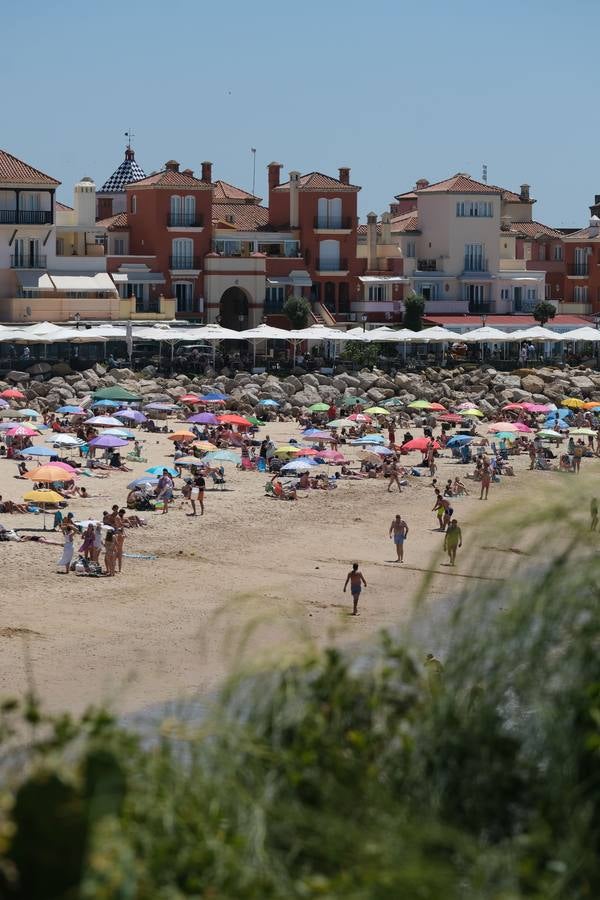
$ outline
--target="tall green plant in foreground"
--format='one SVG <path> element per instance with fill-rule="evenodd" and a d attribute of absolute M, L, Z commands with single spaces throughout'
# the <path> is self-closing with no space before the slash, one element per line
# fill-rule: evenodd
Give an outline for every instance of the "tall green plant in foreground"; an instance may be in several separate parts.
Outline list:
<path fill-rule="evenodd" d="M 7 755 L 0 827 L 2 897 L 34 898 L 274 898 L 501 900 L 600 897 L 600 653 L 600 560 L 573 499 L 553 492 L 539 505 L 529 502 L 519 520 L 517 549 L 501 537 L 515 534 L 515 520 L 495 510 L 491 550 L 483 528 L 476 534 L 473 559 L 458 561 L 475 586 L 450 605 L 447 617 L 417 606 L 410 638 L 386 632 L 377 643 L 345 653 L 330 649 L 295 663 L 231 681 L 210 716 L 200 722 L 182 721 L 149 746 L 132 737 L 102 712 L 91 712 L 81 721 L 46 719 L 32 702 L 24 712 L 35 730 L 25 772 L 21 755 L 12 773 Z M 444 671 L 440 677 L 422 664 L 433 634 L 444 634 Z M 6 747 L 19 710 L 7 705 L 1 723 Z"/>

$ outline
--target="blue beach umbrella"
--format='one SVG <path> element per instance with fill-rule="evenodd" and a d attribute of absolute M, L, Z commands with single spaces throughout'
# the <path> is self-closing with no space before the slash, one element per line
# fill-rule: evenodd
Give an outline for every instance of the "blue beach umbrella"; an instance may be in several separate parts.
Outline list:
<path fill-rule="evenodd" d="M 179 474 L 176 468 L 166 466 L 154 466 L 144 470 L 151 475 L 154 475 L 160 477 L 163 473 L 163 469 L 166 469 L 169 474 L 173 477 Z"/>
<path fill-rule="evenodd" d="M 353 440 L 349 443 L 352 445 L 375 444 L 381 444 L 385 443 L 385 439 L 383 435 L 371 434 L 358 439 Z"/>
<path fill-rule="evenodd" d="M 229 395 L 217 392 L 210 392 L 203 395 L 199 398 L 201 401 L 212 402 L 221 402 L 229 399 Z"/>
<path fill-rule="evenodd" d="M 95 401 L 92 405 L 95 407 L 114 408 L 118 408 L 121 404 L 113 400 L 105 399 L 106 400 Z"/>
<path fill-rule="evenodd" d="M 206 454 L 203 458 L 203 462 L 228 462 L 236 464 L 240 464 L 242 458 L 233 452 L 228 450 L 218 450 L 216 451 L 212 451 Z"/>
<path fill-rule="evenodd" d="M 20 452 L 20 455 L 25 456 L 52 457 L 58 457 L 58 450 L 48 447 L 38 446 L 31 446 Z"/>
<path fill-rule="evenodd" d="M 65 414 L 83 415 L 88 412 L 80 406 L 72 405 L 66 405 L 58 408 L 56 411 L 60 414 Z"/>
<path fill-rule="evenodd" d="M 447 442 L 446 446 L 452 448 L 450 447 L 458 446 L 469 443 L 474 440 L 474 437 L 469 435 L 455 435 Z"/>
<path fill-rule="evenodd" d="M 140 487 L 146 486 L 155 487 L 158 483 L 158 478 L 149 476 L 145 477 L 138 478 L 129 483 L 126 487 L 130 490 Z"/>
<path fill-rule="evenodd" d="M 278 407 L 280 404 L 276 401 L 272 399 L 265 399 L 259 401 L 259 405 L 275 407 Z"/>

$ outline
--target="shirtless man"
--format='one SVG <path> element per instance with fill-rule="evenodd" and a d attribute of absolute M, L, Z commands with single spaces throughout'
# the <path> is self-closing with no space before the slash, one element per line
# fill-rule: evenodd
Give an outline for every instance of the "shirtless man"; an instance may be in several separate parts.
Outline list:
<path fill-rule="evenodd" d="M 367 583 L 363 575 L 358 568 L 358 563 L 353 563 L 352 570 L 348 573 L 343 590 L 345 593 L 348 583 L 350 582 L 352 598 L 353 598 L 353 611 L 352 615 L 358 615 L 358 605 L 360 594 L 362 590 L 362 585 L 367 586 Z"/>
<path fill-rule="evenodd" d="M 481 488 L 480 499 L 488 499 L 488 494 L 492 476 L 491 468 L 488 461 L 484 459 L 484 461 L 481 473 Z"/>
<path fill-rule="evenodd" d="M 390 467 L 389 472 L 389 479 L 387 492 L 391 492 L 392 484 L 396 483 L 401 494 L 402 490 L 400 483 L 397 462 L 393 460 Z"/>
<path fill-rule="evenodd" d="M 406 522 L 402 518 L 400 514 L 397 514 L 391 524 L 389 531 L 389 537 L 393 538 L 397 554 L 397 561 L 403 562 L 403 548 L 409 529 Z"/>

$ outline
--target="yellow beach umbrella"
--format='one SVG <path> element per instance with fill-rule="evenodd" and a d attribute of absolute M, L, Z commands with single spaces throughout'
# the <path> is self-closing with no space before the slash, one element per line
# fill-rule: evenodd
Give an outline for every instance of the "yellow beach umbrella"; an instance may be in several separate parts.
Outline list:
<path fill-rule="evenodd" d="M 469 409 L 465 410 L 461 410 L 460 415 L 462 416 L 479 417 L 483 417 L 484 413 L 477 409 Z"/>
<path fill-rule="evenodd" d="M 585 406 L 585 402 L 583 400 L 576 398 L 567 398 L 562 401 L 562 406 L 573 408 L 582 408 Z"/>
<path fill-rule="evenodd" d="M 28 502 L 43 504 L 56 504 L 61 502 L 65 499 L 61 495 L 54 491 L 46 489 L 35 489 L 25 494 L 23 499 Z"/>
<path fill-rule="evenodd" d="M 302 453 L 302 448 L 292 445 L 282 445 L 275 450 L 275 455 L 279 457 L 280 456 L 285 456 Z"/>
<path fill-rule="evenodd" d="M 365 410 L 365 413 L 372 415 L 384 415 L 389 416 L 391 411 L 381 407 L 375 406 L 369 408 Z"/>
<path fill-rule="evenodd" d="M 197 441 L 192 444 L 192 447 L 199 449 L 199 450 L 209 452 L 217 449 L 216 445 L 215 445 L 208 441 Z"/>

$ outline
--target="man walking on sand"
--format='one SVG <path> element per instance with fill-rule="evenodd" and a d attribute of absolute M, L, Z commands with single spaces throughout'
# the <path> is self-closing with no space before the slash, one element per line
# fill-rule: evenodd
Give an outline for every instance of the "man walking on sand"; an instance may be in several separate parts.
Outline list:
<path fill-rule="evenodd" d="M 460 528 L 456 519 L 452 519 L 445 534 L 444 549 L 447 553 L 449 558 L 449 564 L 454 567 L 456 557 L 457 549 L 462 546 L 462 533 Z"/>
<path fill-rule="evenodd" d="M 400 514 L 397 514 L 391 524 L 389 531 L 389 537 L 393 538 L 397 554 L 397 561 L 403 562 L 403 548 L 409 529 L 407 524 L 402 518 Z"/>
<path fill-rule="evenodd" d="M 353 598 L 353 611 L 352 615 L 358 615 L 358 603 L 363 584 L 366 589 L 367 583 L 364 577 L 358 567 L 358 563 L 353 563 L 352 570 L 348 573 L 343 590 L 345 593 L 348 583 L 350 582 L 352 598 Z"/>

